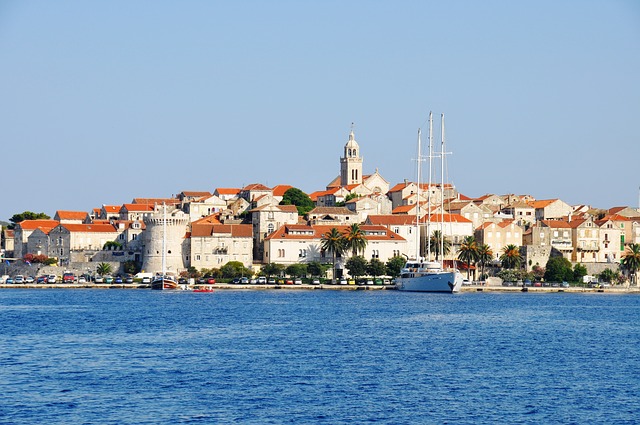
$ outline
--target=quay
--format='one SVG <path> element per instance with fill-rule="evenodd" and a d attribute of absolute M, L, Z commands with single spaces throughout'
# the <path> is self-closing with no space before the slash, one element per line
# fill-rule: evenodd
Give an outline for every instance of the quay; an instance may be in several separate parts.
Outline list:
<path fill-rule="evenodd" d="M 623 286 L 618 287 L 596 288 L 573 286 L 567 288 L 551 287 L 529 287 L 513 286 L 509 287 L 489 285 L 489 286 L 470 285 L 461 287 L 461 293 L 478 292 L 525 293 L 600 293 L 623 294 L 640 294 L 640 287 L 636 286 L 627 287 Z M 362 290 L 396 290 L 395 286 L 391 285 L 337 285 L 327 284 L 313 285 L 305 284 L 299 285 L 277 284 L 240 284 L 216 283 L 211 285 L 190 285 L 189 290 L 196 288 L 211 288 L 215 290 L 349 290 L 353 291 Z M 150 289 L 150 285 L 137 283 L 129 284 L 77 283 L 33 284 L 0 284 L 0 289 L 131 289 Z"/>

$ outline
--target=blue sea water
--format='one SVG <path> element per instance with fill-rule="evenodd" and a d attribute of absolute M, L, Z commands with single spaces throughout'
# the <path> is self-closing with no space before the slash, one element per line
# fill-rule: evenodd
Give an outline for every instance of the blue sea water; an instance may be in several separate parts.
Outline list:
<path fill-rule="evenodd" d="M 220 290 L 213 293 L 167 292 L 144 290 L 0 290 L 0 424 L 198 424 L 221 423 L 275 424 L 503 424 L 632 424 L 640 422 L 640 297 L 631 295 L 592 294 L 470 293 L 451 295 L 378 291 Z"/>

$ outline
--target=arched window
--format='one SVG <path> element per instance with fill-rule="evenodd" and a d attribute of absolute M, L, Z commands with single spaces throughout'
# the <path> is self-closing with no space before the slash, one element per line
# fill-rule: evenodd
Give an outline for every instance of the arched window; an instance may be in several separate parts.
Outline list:
<path fill-rule="evenodd" d="M 273 223 L 269 223 L 268 226 L 268 232 L 269 234 L 274 232 L 274 225 Z"/>

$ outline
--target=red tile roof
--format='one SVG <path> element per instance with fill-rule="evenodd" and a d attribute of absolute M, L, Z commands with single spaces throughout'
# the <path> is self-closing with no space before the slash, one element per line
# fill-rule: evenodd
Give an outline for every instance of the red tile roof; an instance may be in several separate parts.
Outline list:
<path fill-rule="evenodd" d="M 248 224 L 214 224 L 192 223 L 191 237 L 206 237 L 218 234 L 229 234 L 233 237 L 241 237 L 250 238 L 253 236 L 252 229 L 252 225 Z"/>
<path fill-rule="evenodd" d="M 113 225 L 109 224 L 63 224 L 59 225 L 66 229 L 70 232 L 97 233 L 117 233 L 116 229 Z"/>
<path fill-rule="evenodd" d="M 341 233 L 347 233 L 350 227 L 349 225 L 301 225 L 284 225 L 274 232 L 267 236 L 266 240 L 277 239 L 300 240 L 321 239 L 323 235 L 335 228 Z M 404 238 L 384 226 L 378 225 L 359 225 L 368 241 L 376 241 L 393 240 L 404 241 Z M 306 232 L 306 234 L 297 234 L 294 232 Z"/>
<path fill-rule="evenodd" d="M 458 214 L 446 214 L 435 213 L 430 216 L 426 215 L 420 219 L 420 223 L 433 222 L 439 222 L 441 221 L 445 223 L 472 223 L 472 221 Z"/>
<path fill-rule="evenodd" d="M 83 220 L 86 218 L 87 214 L 86 212 L 78 211 L 66 211 L 60 210 L 56 212 L 56 214 L 60 220 Z"/>
<path fill-rule="evenodd" d="M 121 208 L 121 212 L 125 210 L 129 212 L 153 212 L 154 210 L 154 205 L 152 204 L 137 204 L 131 203 L 129 204 L 123 204 Z"/>
<path fill-rule="evenodd" d="M 284 196 L 284 193 L 288 190 L 294 187 L 290 185 L 277 185 L 272 189 L 273 195 L 273 196 L 277 196 L 279 197 Z"/>
<path fill-rule="evenodd" d="M 368 215 L 367 222 L 373 225 L 383 225 L 387 226 L 394 225 L 415 225 L 416 217 L 411 215 L 405 214 L 400 215 L 400 214 L 390 215 Z"/>
<path fill-rule="evenodd" d="M 226 195 L 238 195 L 241 191 L 243 189 L 237 188 L 218 188 L 213 191 L 219 193 L 217 194 Z"/>
<path fill-rule="evenodd" d="M 55 220 L 49 220 L 39 219 L 37 220 L 25 220 L 21 222 L 17 223 L 21 229 L 26 230 L 34 230 L 39 228 L 43 230 L 47 229 L 49 230 L 55 227 L 61 223 Z"/>

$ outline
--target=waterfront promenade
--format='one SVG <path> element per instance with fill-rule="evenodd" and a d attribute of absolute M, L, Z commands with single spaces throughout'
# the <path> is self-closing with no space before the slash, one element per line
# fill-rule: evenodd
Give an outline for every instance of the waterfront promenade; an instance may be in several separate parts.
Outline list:
<path fill-rule="evenodd" d="M 315 285 L 249 284 L 239 284 L 218 283 L 211 285 L 190 285 L 189 289 L 209 287 L 215 290 L 339 290 L 395 290 L 395 286 L 391 285 L 337 285 L 327 284 Z M 99 284 L 89 283 L 83 284 L 71 283 L 65 284 L 1 284 L 0 289 L 129 289 L 151 289 L 149 284 Z M 548 287 L 525 287 L 527 293 L 600 293 L 623 294 L 640 294 L 640 287 L 634 286 L 629 287 L 621 286 L 617 287 L 597 288 L 573 286 L 568 288 Z M 522 287 L 486 286 L 471 285 L 462 287 L 460 292 L 490 292 L 519 293 L 523 292 Z"/>

